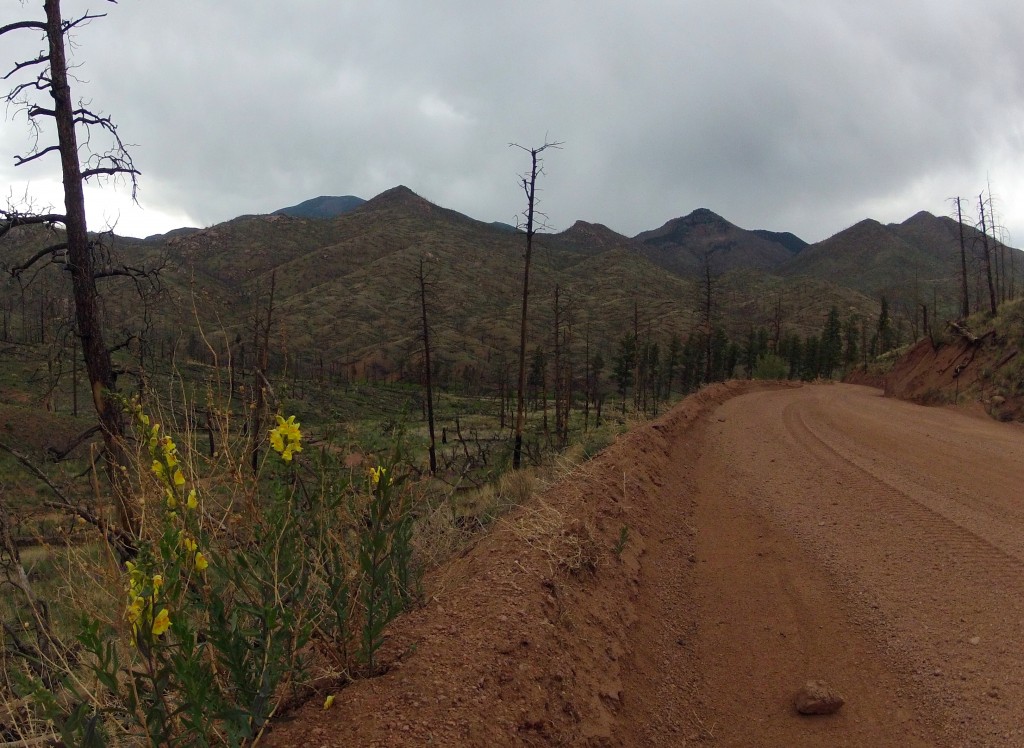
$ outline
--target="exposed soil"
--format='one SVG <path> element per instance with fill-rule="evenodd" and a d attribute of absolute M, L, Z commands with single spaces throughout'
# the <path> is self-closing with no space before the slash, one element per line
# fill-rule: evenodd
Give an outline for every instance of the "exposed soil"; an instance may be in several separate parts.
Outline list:
<path fill-rule="evenodd" d="M 1024 429 L 947 409 L 931 409 L 884 398 L 878 390 L 847 385 L 761 386 L 730 383 L 706 388 L 654 423 L 636 430 L 498 525 L 459 558 L 427 579 L 429 602 L 395 623 L 386 647 L 387 674 L 341 689 L 331 709 L 322 710 L 323 694 L 276 724 L 262 743 L 275 746 L 536 745 L 599 746 L 1024 746 L 1024 528 Z M 823 679 L 847 701 L 837 714 L 800 717 L 793 706 L 794 693 L 810 679 Z"/>

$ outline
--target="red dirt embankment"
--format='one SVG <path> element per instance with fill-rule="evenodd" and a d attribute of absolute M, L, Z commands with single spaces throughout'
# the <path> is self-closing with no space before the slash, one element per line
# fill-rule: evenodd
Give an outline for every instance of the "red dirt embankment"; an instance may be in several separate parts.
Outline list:
<path fill-rule="evenodd" d="M 845 385 L 788 386 L 729 383 L 704 389 L 652 424 L 641 427 L 500 522 L 459 558 L 427 579 L 428 604 L 395 622 L 386 648 L 387 674 L 342 689 L 329 711 L 318 698 L 275 726 L 264 743 L 273 746 L 804 746 L 808 747 L 1024 746 L 1024 508 L 1019 494 L 1024 474 L 1024 428 L 944 409 L 926 408 L 880 396 L 879 390 Z M 793 707 L 794 691 L 811 679 L 824 679 L 847 700 L 839 713 L 802 718 Z"/>
<path fill-rule="evenodd" d="M 951 334 L 951 340 L 934 344 L 929 338 L 924 338 L 908 350 L 879 381 L 864 381 L 853 374 L 845 380 L 853 384 L 865 384 L 882 387 L 886 395 L 926 405 L 978 403 L 992 416 L 1002 421 L 1021 420 L 1024 415 L 1024 400 L 1021 396 L 1021 361 L 1018 348 L 1010 341 L 995 334 L 994 329 L 977 335 Z"/>
<path fill-rule="evenodd" d="M 448 746 L 617 744 L 614 727 L 623 696 L 623 681 L 640 594 L 640 558 L 644 551 L 653 506 L 679 500 L 678 487 L 695 456 L 681 453 L 678 438 L 694 422 L 739 391 L 740 385 L 732 383 L 707 388 L 656 422 L 626 434 L 594 460 L 580 466 L 557 485 L 504 520 L 455 561 L 426 580 L 429 602 L 394 623 L 384 657 L 390 666 L 386 675 L 353 684 L 339 693 L 331 710 L 322 711 L 320 698 L 271 731 L 266 745 L 385 746 L 434 744 Z M 675 495 L 664 496 L 667 483 Z"/>

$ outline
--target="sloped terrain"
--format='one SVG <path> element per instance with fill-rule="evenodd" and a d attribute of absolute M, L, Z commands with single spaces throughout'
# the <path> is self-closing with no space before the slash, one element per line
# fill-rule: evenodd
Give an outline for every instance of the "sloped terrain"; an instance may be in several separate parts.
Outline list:
<path fill-rule="evenodd" d="M 935 340 L 925 337 L 898 359 L 883 379 L 886 394 L 924 404 L 979 403 L 989 415 L 1001 421 L 1024 421 L 1024 357 L 1020 354 L 1024 346 L 1024 299 L 1001 305 L 997 318 L 990 319 L 983 315 L 976 315 L 956 328 L 950 326 Z"/>
<path fill-rule="evenodd" d="M 263 744 L 275 746 L 557 745 L 888 746 L 1017 746 L 1024 741 L 1017 705 L 1024 696 L 1024 652 L 1024 512 L 1016 501 L 1024 458 L 1024 435 L 1017 426 L 883 398 L 877 390 L 841 385 L 792 387 L 727 384 L 706 388 L 652 424 L 637 429 L 500 523 L 460 557 L 428 579 L 428 604 L 396 622 L 387 644 L 387 673 L 340 689 L 330 710 L 321 707 L 328 690 L 276 722 Z M 795 712 L 792 695 L 807 679 L 825 679 L 847 702 L 832 716 L 804 717 Z"/>

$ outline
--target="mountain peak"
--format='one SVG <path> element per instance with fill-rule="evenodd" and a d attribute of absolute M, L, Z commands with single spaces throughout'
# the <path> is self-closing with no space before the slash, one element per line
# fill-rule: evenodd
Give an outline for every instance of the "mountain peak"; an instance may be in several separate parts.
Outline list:
<path fill-rule="evenodd" d="M 708 208 L 698 208 L 680 220 L 686 220 L 694 222 L 723 222 L 727 223 L 729 222 Z"/>
<path fill-rule="evenodd" d="M 375 209 L 400 208 L 406 210 L 413 210 L 419 213 L 429 213 L 435 208 L 433 204 L 404 185 L 398 185 L 381 193 L 367 201 L 365 207 Z"/>
<path fill-rule="evenodd" d="M 937 218 L 935 215 L 925 210 L 921 210 L 904 221 L 901 225 L 906 226 L 911 226 L 917 224 L 924 224 L 934 222 Z"/>
<path fill-rule="evenodd" d="M 274 211 L 271 215 L 283 215 L 301 218 L 322 219 L 333 218 L 353 210 L 367 201 L 354 195 L 340 196 L 321 196 L 317 197 L 306 200 L 296 205 Z"/>
<path fill-rule="evenodd" d="M 629 238 L 616 232 L 602 224 L 588 222 L 578 219 L 570 228 L 557 234 L 552 235 L 552 239 L 572 246 L 577 250 L 585 248 L 587 254 L 599 253 L 614 248 L 623 247 L 632 243 Z"/>
<path fill-rule="evenodd" d="M 589 222 L 581 220 L 577 220 L 570 228 L 556 235 L 563 238 L 585 238 L 590 240 L 603 241 L 611 240 L 618 241 L 624 240 L 628 237 L 621 235 L 602 224 Z"/>
<path fill-rule="evenodd" d="M 707 208 L 698 208 L 687 215 L 669 220 L 659 228 L 641 233 L 634 238 L 644 243 L 651 244 L 680 243 L 695 232 L 705 235 L 713 233 L 717 234 L 739 229 L 725 219 Z"/>
<path fill-rule="evenodd" d="M 398 185 L 382 192 L 372 199 L 378 200 L 413 199 L 418 199 L 423 200 L 420 196 L 405 185 Z"/>

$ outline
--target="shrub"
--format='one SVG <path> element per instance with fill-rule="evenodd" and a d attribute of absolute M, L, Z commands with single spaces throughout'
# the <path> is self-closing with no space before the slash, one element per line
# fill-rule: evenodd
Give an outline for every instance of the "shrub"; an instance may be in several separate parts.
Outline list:
<path fill-rule="evenodd" d="M 775 354 L 767 353 L 762 355 L 757 360 L 752 375 L 754 379 L 761 380 L 779 380 L 788 378 L 789 368 L 788 362 Z"/>
<path fill-rule="evenodd" d="M 5 661 L 4 699 L 20 706 L 20 724 L 5 726 L 6 732 L 20 739 L 56 733 L 65 744 L 96 746 L 141 740 L 154 745 L 239 745 L 256 739 L 282 700 L 307 671 L 310 644 L 315 636 L 338 660 L 341 672 L 375 674 L 384 628 L 418 593 L 418 573 L 412 558 L 412 508 L 396 448 L 393 457 L 356 480 L 324 448 L 311 460 L 300 461 L 303 434 L 294 417 L 279 417 L 267 436 L 273 452 L 256 476 L 240 470 L 198 479 L 195 459 L 135 404 L 131 406 L 142 459 L 135 482 L 145 497 L 145 522 L 133 560 L 94 575 L 108 574 L 121 589 L 119 611 L 112 615 L 95 605 L 80 613 L 74 646 L 22 647 L 20 662 Z M 248 500 L 246 523 L 230 522 L 236 494 Z M 213 501 L 215 481 L 231 498 L 226 508 Z"/>

